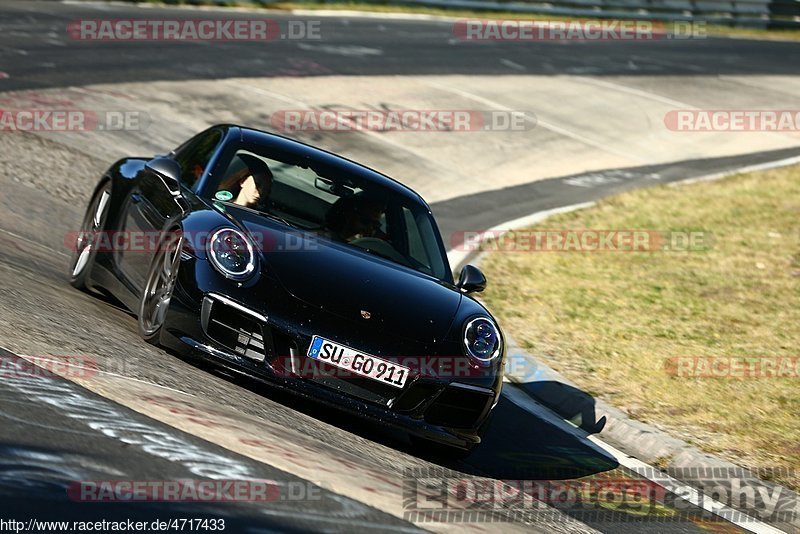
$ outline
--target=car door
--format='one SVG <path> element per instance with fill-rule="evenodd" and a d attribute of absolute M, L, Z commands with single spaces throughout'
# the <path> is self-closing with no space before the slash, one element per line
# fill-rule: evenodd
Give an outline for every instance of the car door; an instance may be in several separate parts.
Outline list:
<path fill-rule="evenodd" d="M 208 163 L 219 145 L 223 135 L 219 129 L 210 129 L 198 135 L 177 149 L 172 156 L 179 164 L 182 172 L 178 190 L 153 171 L 146 169 L 142 172 L 127 199 L 124 222 L 124 233 L 127 245 L 117 252 L 122 255 L 116 259 L 129 286 L 137 295 L 141 293 L 156 248 L 163 232 L 183 216 L 186 203 L 181 197 L 182 193 L 189 192 L 195 183 L 206 172 Z"/>

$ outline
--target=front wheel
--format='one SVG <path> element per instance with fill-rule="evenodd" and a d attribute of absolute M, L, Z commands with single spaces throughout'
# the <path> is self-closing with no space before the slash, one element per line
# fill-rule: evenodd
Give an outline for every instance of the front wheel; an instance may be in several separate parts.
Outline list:
<path fill-rule="evenodd" d="M 165 321 L 167 312 L 174 288 L 177 276 L 183 239 L 179 232 L 175 231 L 167 234 L 158 247 L 149 271 L 141 298 L 138 313 L 138 321 L 139 333 L 144 340 L 153 344 L 157 344 L 161 330 Z"/>
<path fill-rule="evenodd" d="M 85 213 L 81 228 L 76 240 L 70 263 L 70 284 L 77 289 L 86 290 L 88 280 L 95 257 L 97 253 L 96 246 L 98 234 L 104 226 L 107 216 L 109 201 L 111 197 L 111 185 L 108 181 L 93 197 Z"/>

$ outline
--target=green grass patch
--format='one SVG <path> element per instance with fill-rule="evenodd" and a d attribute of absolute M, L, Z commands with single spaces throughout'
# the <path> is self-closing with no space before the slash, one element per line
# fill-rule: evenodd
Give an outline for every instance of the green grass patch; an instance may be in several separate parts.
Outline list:
<path fill-rule="evenodd" d="M 676 357 L 800 357 L 800 167 L 795 166 L 692 185 L 643 189 L 610 198 L 589 209 L 553 217 L 533 229 L 635 229 L 665 231 L 704 230 L 713 234 L 713 245 L 704 251 L 606 252 L 488 252 L 481 265 L 490 281 L 484 299 L 519 343 L 591 393 L 619 407 L 634 418 L 659 425 L 708 452 L 718 454 L 738 464 L 754 468 L 796 468 L 800 463 L 800 378 L 686 378 L 667 373 L 667 360 Z M 794 489 L 800 488 L 798 473 L 775 478 Z"/>

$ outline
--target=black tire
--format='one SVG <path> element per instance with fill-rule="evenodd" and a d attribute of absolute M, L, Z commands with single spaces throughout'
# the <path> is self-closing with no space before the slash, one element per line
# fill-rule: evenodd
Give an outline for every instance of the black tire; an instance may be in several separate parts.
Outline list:
<path fill-rule="evenodd" d="M 168 233 L 158 246 L 148 273 L 138 309 L 138 327 L 140 336 L 149 343 L 158 345 L 162 328 L 164 323 L 177 276 L 183 239 L 179 231 L 175 230 Z"/>
<path fill-rule="evenodd" d="M 109 180 L 98 188 L 87 208 L 72 254 L 69 271 L 71 286 L 84 291 L 88 290 L 87 284 L 97 252 L 96 248 L 97 238 L 96 233 L 102 231 L 105 227 L 111 195 L 111 185 Z"/>

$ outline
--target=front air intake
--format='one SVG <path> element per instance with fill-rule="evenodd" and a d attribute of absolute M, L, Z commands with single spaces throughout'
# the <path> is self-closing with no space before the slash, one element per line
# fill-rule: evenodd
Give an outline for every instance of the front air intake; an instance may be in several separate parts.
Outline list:
<path fill-rule="evenodd" d="M 203 326 L 207 336 L 227 350 L 254 360 L 263 361 L 271 350 L 270 329 L 256 316 L 255 312 L 249 312 L 239 307 L 215 298 L 206 297 L 203 304 L 204 310 Z M 267 338 L 265 343 L 265 333 Z"/>
<path fill-rule="evenodd" d="M 493 393 L 489 390 L 451 384 L 439 395 L 434 400 L 425 412 L 425 419 L 428 423 L 440 426 L 465 429 L 474 427 L 478 421 L 489 408 L 493 400 Z"/>

